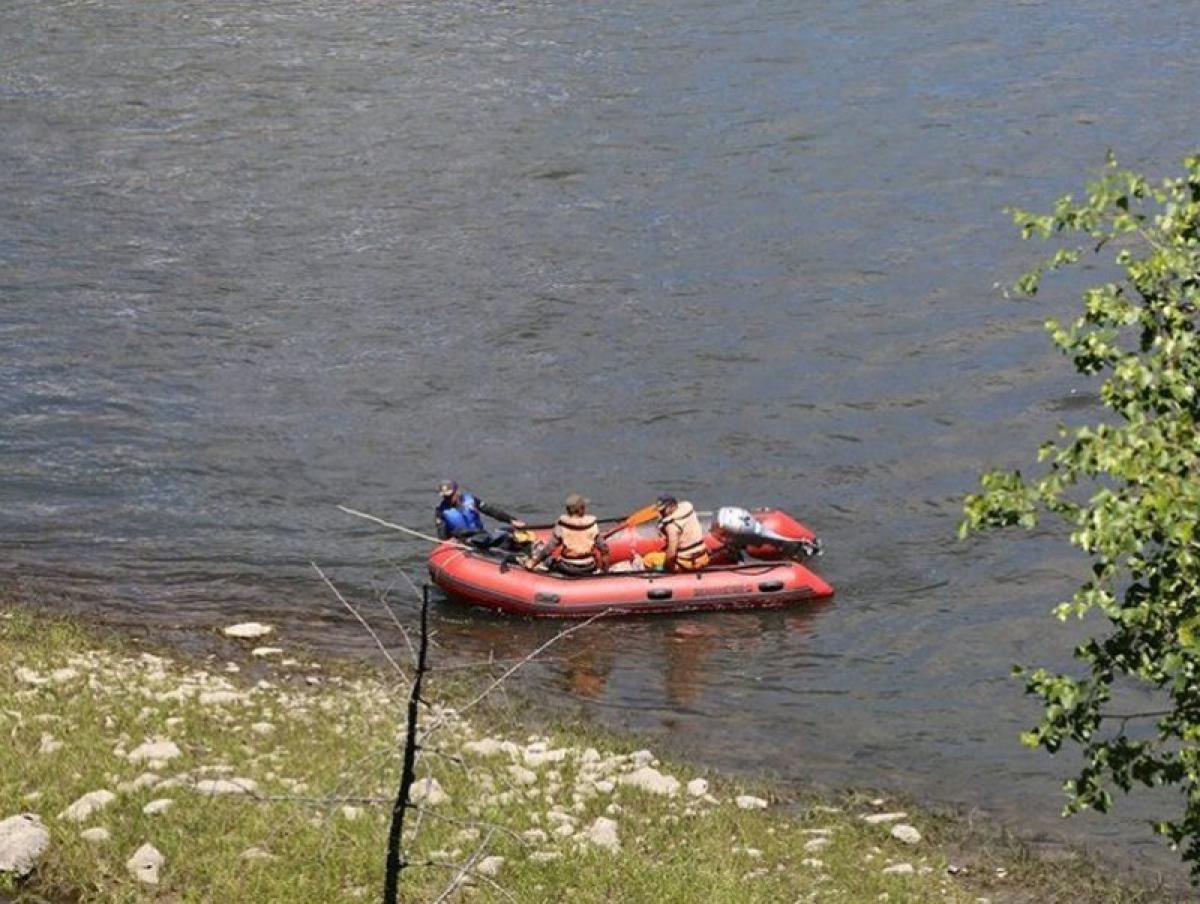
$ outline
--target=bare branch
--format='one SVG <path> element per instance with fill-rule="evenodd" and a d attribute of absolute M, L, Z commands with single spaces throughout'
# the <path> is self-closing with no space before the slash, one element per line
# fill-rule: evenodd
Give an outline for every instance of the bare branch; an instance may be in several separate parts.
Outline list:
<path fill-rule="evenodd" d="M 462 866 L 443 891 L 431 904 L 442 904 L 458 887 L 471 868 L 484 852 L 491 840 L 494 831 L 489 830 L 480 844 Z"/>
<path fill-rule="evenodd" d="M 386 599 L 381 599 L 381 603 L 383 607 L 389 615 L 393 623 L 399 632 L 410 652 L 415 667 L 416 655 L 416 650 L 406 629 L 397 617 Z"/>
<path fill-rule="evenodd" d="M 416 807 L 417 813 L 416 820 L 412 828 L 409 838 L 410 845 L 415 844 L 424 820 L 424 816 L 430 808 L 427 804 L 421 804 Z M 424 765 L 424 777 L 420 781 L 424 781 L 427 791 L 430 787 L 433 779 L 428 765 Z"/>
<path fill-rule="evenodd" d="M 317 797 L 294 795 L 258 795 L 255 799 L 264 802 L 288 802 L 310 804 L 324 808 L 340 804 L 384 804 L 393 802 L 390 797 L 361 797 L 353 796 L 337 797 L 333 796 Z"/>
<path fill-rule="evenodd" d="M 471 874 L 472 879 L 481 879 L 508 900 L 515 904 L 516 900 L 513 895 L 489 877 L 483 875 L 480 873 L 476 872 Z M 461 868 L 459 864 L 448 863 L 437 861 L 427 860 L 422 862 L 409 864 L 412 866 L 430 866 L 457 871 Z"/>
<path fill-rule="evenodd" d="M 404 569 L 400 567 L 399 573 L 409 585 L 418 600 L 422 600 L 422 591 Z M 404 638 L 415 661 L 417 656 L 417 652 L 407 632 L 401 626 L 401 631 Z"/>
<path fill-rule="evenodd" d="M 574 633 L 590 625 L 597 620 L 611 614 L 616 610 L 600 611 L 584 621 L 574 625 L 560 632 L 548 640 L 507 670 L 471 701 L 456 710 L 456 714 L 461 715 L 474 707 L 484 699 L 523 666 L 537 658 L 540 653 Z M 426 738 L 436 730 L 446 724 L 444 716 L 423 734 Z"/>
<path fill-rule="evenodd" d="M 321 578 L 339 600 L 359 622 L 373 639 L 380 650 L 396 672 L 403 684 L 408 685 L 409 680 L 406 674 L 386 648 L 376 633 L 357 611 L 345 598 L 315 562 L 309 562 Z"/>
<path fill-rule="evenodd" d="M 428 646 L 428 592 L 422 595 L 420 626 L 420 642 L 414 679 L 410 688 L 400 784 L 392 811 L 392 816 L 387 839 L 383 896 L 383 904 L 397 904 L 400 874 L 406 865 L 401 849 L 405 814 L 410 804 L 411 790 L 415 775 L 419 705 L 422 684 L 426 670 Z"/>
<path fill-rule="evenodd" d="M 1174 714 L 1175 711 L 1165 710 L 1153 711 L 1129 713 L 1124 714 L 1116 713 L 1099 713 L 1100 719 L 1109 719 L 1127 721 L 1135 719 L 1148 718 L 1157 718 Z"/>
<path fill-rule="evenodd" d="M 485 668 L 491 668 L 508 663 L 523 662 L 523 659 L 513 657 L 500 659 L 491 658 L 477 662 L 463 663 L 445 666 L 431 667 L 429 671 L 440 673 Z M 570 656 L 543 657 L 542 662 L 568 662 L 576 657 Z"/>
<path fill-rule="evenodd" d="M 500 832 L 509 836 L 516 842 L 525 847 L 529 847 L 529 842 L 517 832 L 502 825 L 481 820 L 470 820 L 453 817 L 436 812 L 430 808 L 427 815 L 434 820 L 465 827 L 484 828 Z"/>
<path fill-rule="evenodd" d="M 459 755 L 448 753 L 437 748 L 421 747 L 422 753 L 427 755 L 440 757 L 449 761 L 465 769 L 466 765 L 465 759 Z"/>
<path fill-rule="evenodd" d="M 388 601 L 388 597 L 397 582 L 393 579 L 377 594 L 379 601 L 404 640 L 412 656 L 414 667 L 416 660 L 416 652 L 408 633 L 404 626 L 399 620 L 392 609 Z M 417 595 L 417 601 L 420 602 L 420 592 L 399 563 L 393 562 L 393 567 L 398 575 L 403 576 Z"/>

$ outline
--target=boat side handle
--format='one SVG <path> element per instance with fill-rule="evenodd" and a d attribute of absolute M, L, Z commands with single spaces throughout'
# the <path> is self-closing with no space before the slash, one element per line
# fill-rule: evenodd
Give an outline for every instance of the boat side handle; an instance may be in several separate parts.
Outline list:
<path fill-rule="evenodd" d="M 673 592 L 671 588 L 661 587 L 663 588 L 651 588 L 647 590 L 647 598 L 653 600 L 663 600 L 671 598 Z"/>
<path fill-rule="evenodd" d="M 784 587 L 784 582 L 781 580 L 774 580 L 770 581 L 763 581 L 758 584 L 758 589 L 763 592 L 776 592 L 782 590 Z"/>

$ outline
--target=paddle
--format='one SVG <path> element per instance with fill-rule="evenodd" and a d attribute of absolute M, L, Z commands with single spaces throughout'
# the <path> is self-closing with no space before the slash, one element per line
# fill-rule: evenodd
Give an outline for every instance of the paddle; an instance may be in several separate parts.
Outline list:
<path fill-rule="evenodd" d="M 604 540 L 623 530 L 647 523 L 658 518 L 659 509 L 656 503 L 635 511 L 622 521 L 602 534 Z"/>

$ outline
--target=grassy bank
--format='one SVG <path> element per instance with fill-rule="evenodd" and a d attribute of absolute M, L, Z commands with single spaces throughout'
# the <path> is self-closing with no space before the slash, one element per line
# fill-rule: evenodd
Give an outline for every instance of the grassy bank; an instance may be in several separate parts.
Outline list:
<path fill-rule="evenodd" d="M 328 902 L 378 899 L 390 806 L 398 781 L 403 686 L 383 673 L 345 670 L 297 651 L 251 653 L 253 642 L 227 640 L 229 657 L 200 664 L 141 649 L 130 641 L 17 608 L 0 609 L 0 788 L 0 818 L 35 812 L 49 834 L 49 844 L 29 878 L 0 877 L 0 896 L 19 900 Z M 423 727 L 440 723 L 418 765 L 425 806 L 410 819 L 406 850 L 415 865 L 402 876 L 403 901 L 447 900 L 612 902 L 1161 901 L 1161 892 L 1129 890 L 1103 878 L 1081 860 L 1044 864 L 1014 847 L 981 845 L 953 820 L 897 810 L 885 799 L 850 796 L 838 801 L 778 800 L 770 788 L 746 787 L 687 765 L 660 762 L 649 752 L 579 724 L 548 725 L 532 736 L 500 707 L 457 713 L 478 689 L 434 681 L 432 697 L 443 701 L 422 716 Z M 130 866 L 129 860 L 146 844 L 162 855 L 158 868 Z"/>

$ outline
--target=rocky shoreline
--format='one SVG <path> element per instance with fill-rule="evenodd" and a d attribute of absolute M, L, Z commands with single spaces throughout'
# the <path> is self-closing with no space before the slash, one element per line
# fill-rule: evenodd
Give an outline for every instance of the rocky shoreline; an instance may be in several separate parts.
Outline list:
<path fill-rule="evenodd" d="M 88 629 L 11 609 L 0 612 L 1 728 L 16 755 L 0 768 L 0 895 L 63 891 L 83 901 L 171 894 L 183 900 L 218 900 L 253 889 L 256 900 L 353 900 L 374 898 L 382 864 L 383 841 L 397 782 L 402 685 L 390 676 L 349 672 L 278 646 L 259 646 L 270 626 L 245 624 L 225 630 L 231 656 L 199 664 L 93 637 Z M 792 901 L 1164 900 L 1102 881 L 1096 894 L 1058 898 L 1040 878 L 1042 897 L 1030 898 L 1013 865 L 952 849 L 953 834 L 937 819 L 895 808 L 884 798 L 854 798 L 840 804 L 781 801 L 769 788 L 750 787 L 688 765 L 664 763 L 649 749 L 618 749 L 583 726 L 548 726 L 544 732 L 515 737 L 521 728 L 474 704 L 478 698 L 452 690 L 422 717 L 425 750 L 414 794 L 417 828 L 405 841 L 410 859 L 424 867 L 409 871 L 410 899 L 437 900 L 462 895 L 477 900 L 677 900 Z"/>

